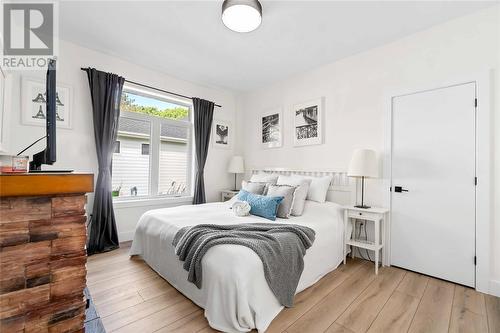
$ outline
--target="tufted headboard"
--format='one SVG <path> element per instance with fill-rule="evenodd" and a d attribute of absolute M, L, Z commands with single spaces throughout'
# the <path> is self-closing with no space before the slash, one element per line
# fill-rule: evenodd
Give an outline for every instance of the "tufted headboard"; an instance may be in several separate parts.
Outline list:
<path fill-rule="evenodd" d="M 284 175 L 288 176 L 293 175 L 298 175 L 316 177 L 328 176 L 329 175 L 333 177 L 327 195 L 327 201 L 334 202 L 343 205 L 347 205 L 352 204 L 355 200 L 355 182 L 351 181 L 347 176 L 347 171 L 314 171 L 298 170 L 282 168 L 253 168 L 249 170 L 251 175 L 260 173 L 264 173 Z"/>

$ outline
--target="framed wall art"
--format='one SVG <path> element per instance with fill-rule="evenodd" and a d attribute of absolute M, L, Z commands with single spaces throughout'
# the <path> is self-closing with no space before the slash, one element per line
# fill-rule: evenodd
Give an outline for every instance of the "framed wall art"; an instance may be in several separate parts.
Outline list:
<path fill-rule="evenodd" d="M 231 149 L 232 145 L 233 135 L 234 128 L 232 126 L 230 122 L 224 120 L 220 120 L 214 119 L 212 127 L 212 143 L 215 148 L 227 149 Z"/>
<path fill-rule="evenodd" d="M 276 108 L 278 109 L 273 109 L 266 112 L 261 116 L 261 143 L 263 148 L 275 148 L 282 147 L 283 133 L 283 118 L 282 113 L 280 108 Z"/>
<path fill-rule="evenodd" d="M 34 78 L 29 78 L 23 77 L 22 82 L 22 123 L 26 125 L 46 126 L 46 109 L 45 111 L 46 103 L 46 93 L 45 80 Z M 57 83 L 56 102 L 56 117 L 57 127 L 60 128 L 71 129 L 72 91 L 71 86 Z"/>
<path fill-rule="evenodd" d="M 293 124 L 294 146 L 302 146 L 322 144 L 323 142 L 323 97 L 303 103 L 294 105 L 292 109 L 293 115 Z"/>

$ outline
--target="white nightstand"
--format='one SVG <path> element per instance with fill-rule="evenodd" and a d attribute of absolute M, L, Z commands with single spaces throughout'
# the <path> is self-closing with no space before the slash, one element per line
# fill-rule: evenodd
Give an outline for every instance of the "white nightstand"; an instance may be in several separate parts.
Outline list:
<path fill-rule="evenodd" d="M 221 201 L 224 202 L 229 200 L 233 197 L 239 193 L 239 191 L 229 190 L 222 190 L 221 193 Z"/>
<path fill-rule="evenodd" d="M 352 227 L 354 238 L 355 236 L 355 223 L 352 221 L 359 220 L 370 221 L 374 223 L 374 227 L 375 233 L 374 238 L 374 242 L 371 242 L 363 240 L 352 239 L 350 234 L 345 231 L 344 248 L 344 264 L 346 263 L 347 249 L 347 245 L 374 251 L 375 253 L 375 273 L 378 274 L 379 251 L 382 250 L 385 244 L 386 224 L 386 214 L 388 213 L 388 209 L 374 207 L 366 209 L 361 208 L 357 208 L 353 206 L 344 206 L 344 230 L 347 231 L 348 223 L 352 223 L 353 229 Z M 382 258 L 382 265 L 385 265 L 385 258 Z M 351 256 L 355 255 L 353 249 L 351 249 Z"/>

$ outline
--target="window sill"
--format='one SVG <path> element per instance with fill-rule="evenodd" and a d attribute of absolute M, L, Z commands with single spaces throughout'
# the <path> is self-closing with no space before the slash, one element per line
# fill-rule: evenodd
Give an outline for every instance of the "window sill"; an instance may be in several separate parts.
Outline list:
<path fill-rule="evenodd" d="M 193 196 L 181 196 L 177 197 L 154 197 L 134 199 L 113 199 L 113 207 L 118 209 L 123 208 L 137 207 L 154 206 L 166 205 L 175 204 L 191 204 L 193 200 Z"/>

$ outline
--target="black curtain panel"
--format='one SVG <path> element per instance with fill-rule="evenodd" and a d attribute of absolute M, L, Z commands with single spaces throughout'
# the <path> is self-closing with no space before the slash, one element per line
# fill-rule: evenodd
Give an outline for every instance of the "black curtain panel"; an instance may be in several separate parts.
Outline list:
<path fill-rule="evenodd" d="M 204 168 L 207 157 L 212 123 L 213 119 L 214 103 L 209 101 L 197 98 L 192 98 L 194 109 L 194 134 L 196 154 L 196 162 L 197 168 L 196 173 L 193 204 L 202 204 L 206 202 L 204 182 Z"/>
<path fill-rule="evenodd" d="M 86 71 L 88 76 L 93 112 L 94 133 L 99 170 L 95 189 L 93 210 L 89 227 L 90 229 L 87 250 L 89 255 L 101 252 L 109 251 L 119 247 L 118 235 L 116 225 L 111 192 L 111 165 L 113 154 L 115 141 L 117 136 L 120 111 L 120 102 L 124 80 L 126 79 L 115 74 L 103 72 L 89 67 Z"/>

